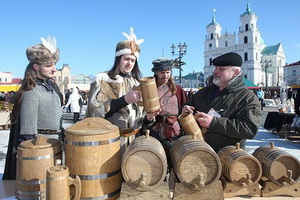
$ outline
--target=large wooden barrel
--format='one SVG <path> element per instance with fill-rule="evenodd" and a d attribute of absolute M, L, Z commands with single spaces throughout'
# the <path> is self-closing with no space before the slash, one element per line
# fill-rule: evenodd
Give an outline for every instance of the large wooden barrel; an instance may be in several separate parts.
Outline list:
<path fill-rule="evenodd" d="M 55 165 L 55 159 L 61 159 L 62 155 L 62 150 L 60 141 L 56 139 L 48 139 L 43 136 L 38 136 L 38 138 L 31 140 L 23 141 L 19 146 L 17 150 L 17 160 L 16 183 L 16 199 L 46 199 L 46 170 L 51 167 Z"/>
<path fill-rule="evenodd" d="M 270 143 L 270 146 L 266 146 L 257 148 L 253 153 L 253 156 L 257 158 L 260 162 L 262 164 L 263 174 L 266 177 L 274 183 L 280 186 L 291 185 L 298 181 L 300 176 L 300 163 L 298 159 L 289 153 L 281 149 L 274 147 L 274 143 Z"/>
<path fill-rule="evenodd" d="M 122 163 L 122 174 L 124 179 L 128 185 L 135 189 L 139 191 L 147 191 L 152 190 L 160 186 L 164 180 L 167 172 L 167 161 L 165 152 L 163 147 L 159 141 L 155 138 L 147 134 L 146 136 L 142 136 L 138 137 L 131 143 L 123 156 Z"/>
<path fill-rule="evenodd" d="M 241 187 L 247 187 L 259 182 L 260 179 L 262 175 L 262 167 L 259 161 L 253 156 L 242 149 L 240 147 L 239 143 L 237 143 L 236 146 L 231 145 L 223 148 L 218 152 L 218 157 L 219 155 L 222 165 L 222 172 L 225 177 L 234 184 Z"/>
<path fill-rule="evenodd" d="M 220 178 L 222 170 L 222 166 L 220 160 L 218 156 L 214 151 L 204 140 L 198 139 L 191 135 L 187 135 L 180 138 L 174 143 L 171 149 L 171 157 L 174 170 L 178 178 L 183 185 L 193 190 L 199 190 L 203 187 L 215 182 Z"/>
<path fill-rule="evenodd" d="M 81 199 L 117 199 L 120 195 L 121 185 L 122 181 L 121 168 L 120 143 L 120 136 L 118 127 L 112 124 L 108 121 L 104 119 L 96 117 L 91 117 L 78 122 L 66 130 L 65 146 L 66 164 L 69 168 L 71 175 L 77 175 L 80 177 L 82 186 L 81 195 Z"/>

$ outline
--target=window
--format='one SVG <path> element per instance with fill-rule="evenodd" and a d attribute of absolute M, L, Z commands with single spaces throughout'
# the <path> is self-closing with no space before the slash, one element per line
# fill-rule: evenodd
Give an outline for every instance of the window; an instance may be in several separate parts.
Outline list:
<path fill-rule="evenodd" d="M 209 60 L 210 65 L 212 65 L 212 58 L 210 58 L 210 62 Z"/>
<path fill-rule="evenodd" d="M 2 82 L 2 78 L 0 78 L 0 82 Z"/>
<path fill-rule="evenodd" d="M 248 61 L 248 53 L 246 53 L 248 52 L 244 53 L 244 61 Z"/>
<path fill-rule="evenodd" d="M 246 35 L 244 38 L 244 43 L 248 43 L 248 37 Z"/>
<path fill-rule="evenodd" d="M 228 47 L 228 41 L 225 41 L 225 47 Z"/>
<path fill-rule="evenodd" d="M 249 27 L 249 25 L 247 23 L 245 26 L 245 31 L 248 31 Z"/>
<path fill-rule="evenodd" d="M 292 70 L 292 76 L 296 76 L 296 70 Z"/>
<path fill-rule="evenodd" d="M 209 46 L 210 50 L 212 48 L 212 44 L 210 42 Z"/>
<path fill-rule="evenodd" d="M 211 39 L 213 39 L 213 33 L 211 33 Z"/>
<path fill-rule="evenodd" d="M 257 43 L 257 35 L 255 38 L 255 43 Z"/>

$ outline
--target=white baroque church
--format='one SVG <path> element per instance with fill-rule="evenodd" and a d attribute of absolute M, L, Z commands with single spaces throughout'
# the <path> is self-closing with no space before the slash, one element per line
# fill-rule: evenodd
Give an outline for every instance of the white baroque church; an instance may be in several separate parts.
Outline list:
<path fill-rule="evenodd" d="M 206 27 L 207 33 L 204 44 L 205 45 L 204 52 L 204 80 L 213 73 L 214 67 L 212 64 L 212 60 L 220 55 L 230 52 L 237 52 L 243 59 L 242 69 L 244 77 L 258 86 L 264 87 L 273 86 L 279 86 L 283 80 L 283 66 L 285 65 L 286 59 L 281 42 L 275 45 L 266 46 L 261 36 L 257 23 L 258 17 L 255 13 L 251 11 L 249 2 L 247 5 L 246 11 L 239 16 L 241 24 L 239 29 L 237 38 L 235 33 L 231 34 L 226 31 L 223 35 L 221 32 L 223 27 L 216 21 L 215 12 L 211 22 Z"/>

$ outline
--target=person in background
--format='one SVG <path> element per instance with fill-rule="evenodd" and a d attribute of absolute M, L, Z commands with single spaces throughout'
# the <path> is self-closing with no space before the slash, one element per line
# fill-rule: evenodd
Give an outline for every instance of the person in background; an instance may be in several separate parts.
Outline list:
<path fill-rule="evenodd" d="M 242 148 L 244 148 L 246 138 L 247 139 L 252 139 L 256 134 L 260 125 L 261 111 L 259 100 L 252 91 L 246 88 L 243 79 L 241 67 L 242 63 L 242 59 L 240 55 L 236 53 L 231 52 L 221 55 L 213 60 L 213 64 L 215 67 L 214 74 L 207 79 L 207 86 L 197 92 L 192 99 L 188 101 L 182 110 L 182 113 L 189 112 L 194 114 L 198 117 L 197 121 L 201 127 L 208 129 L 204 136 L 205 141 L 217 152 L 224 147 L 228 145 L 234 145 L 238 142 L 240 143 Z"/>
<path fill-rule="evenodd" d="M 187 95 L 181 86 L 175 84 L 175 82 L 172 76 L 172 68 L 176 65 L 176 61 L 168 58 L 161 58 L 153 60 L 152 65 L 153 63 L 152 73 L 153 71 L 156 82 L 161 110 L 155 118 L 154 123 L 146 123 L 143 127 L 143 133 L 146 129 L 150 129 L 150 135 L 154 137 L 160 141 L 164 148 L 168 159 L 169 166 L 171 165 L 170 156 L 170 150 L 173 141 L 178 139 L 181 135 L 180 125 L 178 121 L 178 117 L 179 111 L 181 107 L 187 100 Z"/>
<path fill-rule="evenodd" d="M 264 99 L 264 90 L 263 92 L 262 88 L 259 88 L 256 94 L 258 98 L 261 105 L 261 110 L 263 110 L 263 106 L 265 105 L 263 105 Z"/>
<path fill-rule="evenodd" d="M 294 106 L 295 114 L 299 115 L 300 117 L 300 89 L 298 89 L 296 95 L 296 97 L 294 101 Z"/>
<path fill-rule="evenodd" d="M 22 141 L 33 139 L 38 135 L 43 135 L 49 138 L 54 138 L 62 140 L 62 97 L 58 87 L 54 81 L 53 77 L 56 70 L 55 65 L 59 58 L 59 50 L 56 46 L 56 41 L 55 37 L 48 37 L 47 40 L 41 37 L 42 43 L 31 47 L 27 48 L 26 53 L 29 63 L 26 69 L 22 84 L 16 95 L 13 109 L 10 117 L 11 125 L 8 148 L 6 157 L 5 168 L 3 176 L 3 180 L 14 180 L 16 177 L 16 156 L 17 148 Z"/>
<path fill-rule="evenodd" d="M 132 140 L 138 132 L 144 122 L 145 114 L 143 107 L 138 105 L 137 102 L 141 100 L 141 92 L 137 90 L 134 90 L 134 87 L 139 85 L 139 81 L 141 77 L 141 74 L 138 63 L 138 59 L 140 54 L 140 45 L 143 41 L 143 39 L 138 40 L 133 32 L 132 26 L 130 29 L 130 34 L 122 33 L 128 39 L 121 41 L 116 45 L 114 66 L 107 72 L 103 72 L 96 75 L 94 80 L 91 84 L 90 89 L 85 117 L 101 117 L 106 119 L 119 127 L 121 135 L 121 142 L 122 148 L 128 141 L 127 135 Z M 146 115 L 150 121 L 153 117 L 153 113 Z M 123 147 L 121 151 L 125 151 Z"/>
<path fill-rule="evenodd" d="M 68 99 L 68 101 L 66 105 L 62 108 L 64 109 L 68 108 L 69 105 L 70 107 L 70 109 L 73 114 L 73 123 L 75 123 L 79 121 L 80 114 L 81 108 L 80 101 L 83 102 L 82 98 L 78 91 L 77 87 L 76 87 L 72 89 L 72 92 Z"/>
<path fill-rule="evenodd" d="M 292 100 L 293 98 L 293 92 L 292 88 L 288 88 L 287 93 L 287 100 Z"/>
<path fill-rule="evenodd" d="M 69 88 L 65 94 L 65 100 L 64 104 L 67 104 L 68 101 L 70 96 L 72 93 L 72 88 L 70 88 L 70 90 Z M 66 112 L 70 112 L 69 113 L 71 112 L 70 105 L 67 107 L 66 108 Z"/>

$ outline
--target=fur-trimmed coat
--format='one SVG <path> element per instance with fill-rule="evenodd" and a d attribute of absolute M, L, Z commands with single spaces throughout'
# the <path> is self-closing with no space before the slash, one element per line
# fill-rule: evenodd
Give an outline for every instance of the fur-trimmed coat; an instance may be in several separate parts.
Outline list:
<path fill-rule="evenodd" d="M 112 123 L 122 129 L 130 128 L 137 129 L 141 127 L 145 116 L 145 113 L 143 107 L 139 106 L 135 103 L 131 104 L 126 104 L 124 97 L 134 86 L 138 86 L 139 82 L 131 76 L 129 77 L 117 75 L 115 80 L 110 78 L 107 73 L 100 73 L 96 75 L 95 80 L 91 84 L 90 92 L 89 94 L 88 105 L 85 117 L 101 117 L 106 119 Z M 112 113 L 108 117 L 108 113 Z"/>

